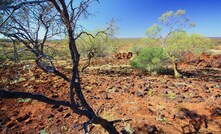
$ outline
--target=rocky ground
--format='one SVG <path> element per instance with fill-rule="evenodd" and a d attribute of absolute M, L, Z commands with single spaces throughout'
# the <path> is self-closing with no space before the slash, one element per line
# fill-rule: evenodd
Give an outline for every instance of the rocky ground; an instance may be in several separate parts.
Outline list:
<path fill-rule="evenodd" d="M 129 65 L 129 60 L 109 58 L 110 59 L 100 59 L 93 62 L 91 67 L 81 74 L 83 91 L 89 103 L 95 110 L 99 108 L 98 115 L 109 120 L 116 120 L 120 119 L 121 121 L 115 124 L 116 128 L 123 133 L 136 133 L 140 134 L 151 133 L 163 133 L 167 134 L 190 133 L 215 134 L 221 133 L 221 67 L 203 66 L 202 62 L 188 62 L 180 64 L 179 68 L 183 74 L 183 78 L 174 79 L 171 74 L 157 75 L 152 75 L 134 70 Z M 7 129 L 8 133 L 39 133 L 43 134 L 48 133 L 52 134 L 57 133 L 83 133 L 80 127 L 76 127 L 85 121 L 85 117 L 76 115 L 68 108 L 60 106 L 55 106 L 41 103 L 37 101 L 28 99 L 1 99 L 0 102 L 0 132 L 4 133 Z M 32 63 L 28 65 L 21 64 L 14 66 L 10 65 L 6 65 L 0 68 L 0 87 L 5 89 L 40 93 L 52 98 L 61 100 L 68 99 L 68 84 L 63 79 L 56 77 L 51 74 L 45 74 Z M 106 133 L 100 126 L 90 125 L 90 132 L 97 134 Z M 70 72 L 70 67 L 64 62 L 59 62 L 59 69 L 65 72 Z"/>

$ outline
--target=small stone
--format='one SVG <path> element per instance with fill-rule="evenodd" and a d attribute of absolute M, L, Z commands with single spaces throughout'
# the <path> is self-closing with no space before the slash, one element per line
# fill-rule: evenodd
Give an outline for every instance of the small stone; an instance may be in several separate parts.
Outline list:
<path fill-rule="evenodd" d="M 185 96 L 181 95 L 176 95 L 178 96 L 174 99 L 179 103 L 183 102 L 183 101 L 185 98 Z"/>
<path fill-rule="evenodd" d="M 56 109 L 60 107 L 59 105 L 54 105 L 53 104 L 52 109 Z"/>
<path fill-rule="evenodd" d="M 105 92 L 104 91 L 102 95 L 104 99 L 111 99 L 107 96 L 109 95 Z"/>
<path fill-rule="evenodd" d="M 204 99 L 200 96 L 195 96 L 189 101 L 192 103 L 197 103 L 205 101 L 205 99 Z"/>
<path fill-rule="evenodd" d="M 64 110 L 63 107 L 61 107 L 56 111 L 61 112 Z"/>
<path fill-rule="evenodd" d="M 146 130 L 148 134 L 154 134 L 154 133 L 159 131 L 157 129 L 156 126 L 152 125 L 146 125 L 145 128 L 146 126 Z"/>
<path fill-rule="evenodd" d="M 54 98 L 58 98 L 59 96 L 56 94 L 54 94 L 50 97 Z"/>
<path fill-rule="evenodd" d="M 137 91 L 136 90 L 135 95 L 138 97 L 142 97 L 143 95 L 141 92 Z"/>
<path fill-rule="evenodd" d="M 63 117 L 66 118 L 67 118 L 71 116 L 71 115 L 72 114 L 68 113 Z"/>
<path fill-rule="evenodd" d="M 15 122 L 10 122 L 5 125 L 9 128 L 12 128 L 15 124 Z"/>
<path fill-rule="evenodd" d="M 27 120 L 30 116 L 29 114 L 25 114 L 25 115 L 17 118 L 17 121 L 20 122 Z"/>

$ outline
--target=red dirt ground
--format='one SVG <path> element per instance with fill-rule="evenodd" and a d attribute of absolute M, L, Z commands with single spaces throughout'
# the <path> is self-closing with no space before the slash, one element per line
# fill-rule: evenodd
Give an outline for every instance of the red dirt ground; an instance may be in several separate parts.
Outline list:
<path fill-rule="evenodd" d="M 185 66 L 180 66 L 179 69 L 183 71 L 184 78 L 174 79 L 172 75 L 157 75 L 155 76 L 139 72 L 129 67 L 129 60 L 101 59 L 91 64 L 93 65 L 82 74 L 81 72 L 83 92 L 88 102 L 96 110 L 100 108 L 99 115 L 109 120 L 116 120 L 121 119 L 122 121 L 115 124 L 118 131 L 135 133 L 139 134 L 152 133 L 162 133 L 169 134 L 190 133 L 215 134 L 221 133 L 221 68 L 207 68 L 200 66 L 191 65 Z M 83 133 L 80 127 L 74 128 L 72 127 L 86 121 L 85 117 L 74 114 L 69 108 L 50 105 L 33 100 L 25 100 L 28 102 L 22 102 L 18 99 L 0 99 L 0 123 L 2 126 L 0 132 L 4 133 L 7 126 L 9 134 L 13 133 L 42 133 L 47 132 L 48 134 L 69 133 Z M 20 91 L 35 92 L 43 94 L 49 97 L 61 100 L 68 100 L 68 83 L 61 79 L 50 74 L 45 74 L 32 63 L 30 67 L 22 64 L 14 66 L 10 65 L 6 65 L 0 68 L 0 88 Z M 101 127 L 93 125 L 89 125 L 91 133 L 99 134 L 106 133 Z M 71 71 L 64 65 L 59 68 L 69 73 Z"/>

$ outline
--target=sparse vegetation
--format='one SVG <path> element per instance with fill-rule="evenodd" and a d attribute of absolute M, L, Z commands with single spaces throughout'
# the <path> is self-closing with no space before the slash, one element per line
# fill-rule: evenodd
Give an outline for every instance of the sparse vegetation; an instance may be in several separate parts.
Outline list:
<path fill-rule="evenodd" d="M 206 38 L 199 34 L 190 34 L 188 30 L 196 24 L 190 22 L 185 10 L 169 11 L 163 14 L 159 19 L 159 23 L 152 26 L 146 31 L 146 38 L 122 38 L 118 39 L 113 36 L 117 30 L 113 23 L 109 23 L 106 29 L 99 29 L 92 32 L 88 29 L 80 25 L 89 15 L 90 6 L 99 1 L 97 0 L 21 0 L 2 0 L 0 4 L 0 38 L 4 35 L 4 39 L 0 39 L 0 129 L 0 133 L 38 133 L 42 134 L 55 133 L 69 134 L 74 133 L 89 133 L 94 134 L 107 133 L 116 134 L 120 133 L 125 134 L 188 133 L 220 133 L 221 112 L 221 60 L 221 38 Z M 136 33 L 131 25 L 127 30 Z M 149 17 L 145 26 L 152 22 Z"/>
<path fill-rule="evenodd" d="M 43 128 L 41 131 L 40 129 L 40 134 L 48 134 Z"/>
<path fill-rule="evenodd" d="M 133 128 L 129 125 L 131 124 L 126 124 L 125 129 L 128 134 L 133 134 L 134 132 Z"/>
<path fill-rule="evenodd" d="M 163 123 L 168 123 L 168 119 L 165 117 L 166 116 L 161 113 L 160 112 L 157 118 L 156 116 L 156 120 Z"/>
<path fill-rule="evenodd" d="M 20 99 L 16 100 L 20 103 L 25 102 L 29 102 L 33 99 L 27 98 L 25 99 Z"/>

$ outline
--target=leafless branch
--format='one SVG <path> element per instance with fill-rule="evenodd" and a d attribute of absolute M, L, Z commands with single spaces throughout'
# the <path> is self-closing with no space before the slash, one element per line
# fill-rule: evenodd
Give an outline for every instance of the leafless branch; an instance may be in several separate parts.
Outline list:
<path fill-rule="evenodd" d="M 33 1 L 28 1 L 22 2 L 16 5 L 4 5 L 0 6 L 0 10 L 13 9 L 17 10 L 18 9 L 22 7 L 23 5 L 32 4 L 37 4 L 49 1 L 47 0 L 35 0 Z"/>
<path fill-rule="evenodd" d="M 8 21 L 8 20 L 16 10 L 14 9 L 7 17 L 0 25 L 1 28 L 4 24 L 4 23 Z"/>
<path fill-rule="evenodd" d="M 95 37 L 100 36 L 98 35 L 102 33 L 107 35 L 107 31 L 111 28 L 107 28 L 106 30 L 97 32 L 95 35 L 92 34 L 84 31 L 80 32 L 75 38 L 76 41 L 81 35 L 85 34 L 93 38 L 97 38 Z"/>
<path fill-rule="evenodd" d="M 52 73 L 63 78 L 64 80 L 69 82 L 69 101 L 60 101 L 54 100 L 42 95 L 38 95 L 33 93 L 15 92 L 10 91 L 0 90 L 0 97 L 5 98 L 30 98 L 41 101 L 46 103 L 51 104 L 61 105 L 69 107 L 76 113 L 80 115 L 85 115 L 90 120 L 86 123 L 91 123 L 100 124 L 104 128 L 110 133 L 113 134 L 118 133 L 116 129 L 111 122 L 107 121 L 107 120 L 97 116 L 96 114 L 87 102 L 82 92 L 80 76 L 78 68 L 79 67 L 80 55 L 77 48 L 76 41 L 82 34 L 86 34 L 91 38 L 95 38 L 102 33 L 106 34 L 109 29 L 111 32 L 111 28 L 101 31 L 94 35 L 84 31 L 81 32 L 75 37 L 77 23 L 80 17 L 85 14 L 89 16 L 88 8 L 91 3 L 98 0 L 81 0 L 79 6 L 75 8 L 73 6 L 74 1 L 72 0 L 68 3 L 67 1 L 63 0 L 38 0 L 34 1 L 27 1 L 21 2 L 16 5 L 3 7 L 0 9 L 21 9 L 21 12 L 26 12 L 26 8 L 20 8 L 24 5 L 36 4 L 39 8 L 39 4 L 46 2 L 50 2 L 52 7 L 57 13 L 50 15 L 49 19 L 43 17 L 44 9 L 42 12 L 38 12 L 37 9 L 30 10 L 25 17 L 25 24 L 23 27 L 22 20 L 22 16 L 18 16 L 18 21 L 13 13 L 10 17 L 12 21 L 11 26 L 16 25 L 13 27 L 18 29 L 8 29 L 13 31 L 6 33 L 0 32 L 7 36 L 14 38 L 17 41 L 21 42 L 29 49 L 35 54 L 37 66 L 47 73 Z M 45 54 L 43 50 L 44 43 L 48 39 L 49 35 L 55 35 L 53 34 L 61 32 L 53 27 L 58 23 L 63 26 L 66 30 L 68 36 L 69 44 L 68 44 L 70 52 L 72 65 L 72 75 L 70 79 L 64 74 L 58 71 L 54 65 L 50 57 Z M 46 31 L 43 39 L 41 43 L 38 39 L 38 31 L 40 31 L 40 23 Z M 82 105 L 82 110 L 77 106 L 75 100 L 79 99 Z M 31 29 L 32 22 L 36 29 Z M 37 13 L 33 13 L 36 10 Z M 7 15 L 10 15 L 9 11 Z M 57 19 L 57 15 L 60 17 Z M 6 31 L 8 27 L 6 27 Z M 56 30 L 56 32 L 52 31 Z M 30 17 L 28 16 L 33 15 Z M 41 48 L 38 47 L 41 46 Z"/>

